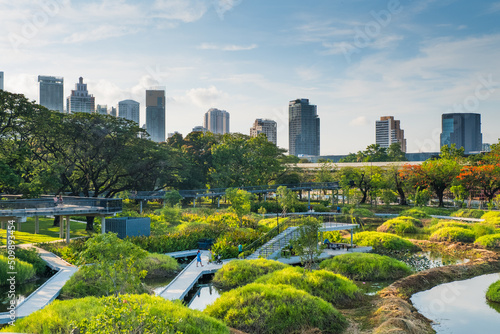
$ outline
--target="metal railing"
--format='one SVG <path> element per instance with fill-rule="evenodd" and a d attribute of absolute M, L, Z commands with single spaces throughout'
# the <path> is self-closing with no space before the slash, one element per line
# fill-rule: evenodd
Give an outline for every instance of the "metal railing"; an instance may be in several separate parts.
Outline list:
<path fill-rule="evenodd" d="M 0 200 L 0 210 L 12 210 L 43 209 L 58 207 L 71 206 L 95 208 L 102 212 L 111 213 L 122 212 L 122 199 L 110 198 L 88 198 L 65 196 L 64 195 L 62 204 L 55 205 L 53 198 L 24 199 L 8 200 Z"/>

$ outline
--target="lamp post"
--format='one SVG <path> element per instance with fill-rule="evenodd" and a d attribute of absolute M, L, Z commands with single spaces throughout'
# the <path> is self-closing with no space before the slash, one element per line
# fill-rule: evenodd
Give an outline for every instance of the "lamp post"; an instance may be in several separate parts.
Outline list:
<path fill-rule="evenodd" d="M 277 211 L 276 215 L 277 213 L 277 229 L 279 235 L 279 212 Z"/>

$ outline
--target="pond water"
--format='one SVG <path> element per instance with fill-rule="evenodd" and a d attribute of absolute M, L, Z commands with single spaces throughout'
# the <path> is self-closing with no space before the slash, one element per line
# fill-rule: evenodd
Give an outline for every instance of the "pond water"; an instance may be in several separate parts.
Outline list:
<path fill-rule="evenodd" d="M 212 281 L 214 274 L 210 274 L 208 275 L 203 275 L 185 297 L 184 301 L 188 306 L 189 308 L 198 310 L 203 311 L 207 306 L 215 301 L 222 293 L 221 291 L 213 286 Z"/>
<path fill-rule="evenodd" d="M 27 297 L 47 281 L 51 277 L 42 277 L 44 278 L 39 278 L 35 281 L 18 285 L 16 287 L 15 293 L 16 297 L 17 305 L 19 304 Z M 5 312 L 9 310 L 7 308 L 10 304 L 10 298 L 8 297 L 10 286 L 4 285 L 0 287 L 0 312 Z"/>
<path fill-rule="evenodd" d="M 500 273 L 484 275 L 462 281 L 458 281 L 439 285 L 429 290 L 414 294 L 410 299 L 419 312 L 436 323 L 432 326 L 437 333 L 451 333 L 455 334 L 468 333 L 500 333 L 500 305 L 486 302 L 485 293 L 490 285 L 500 279 Z"/>
<path fill-rule="evenodd" d="M 157 295 L 163 291 L 166 287 L 174 278 L 175 277 L 163 277 L 161 278 L 146 278 L 142 280 L 146 285 L 154 291 L 155 295 Z"/>

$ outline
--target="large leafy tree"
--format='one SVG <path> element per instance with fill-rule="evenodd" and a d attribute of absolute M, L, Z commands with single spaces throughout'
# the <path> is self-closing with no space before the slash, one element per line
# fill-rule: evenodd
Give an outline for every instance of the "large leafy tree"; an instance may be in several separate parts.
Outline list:
<path fill-rule="evenodd" d="M 367 167 L 363 167 L 359 168 L 347 167 L 341 168 L 338 172 L 337 178 L 340 180 L 343 180 L 343 184 L 347 184 L 352 185 L 356 187 L 361 191 L 362 197 L 360 201 L 360 205 L 366 203 L 368 196 L 371 192 L 379 187 L 381 183 L 381 179 L 382 171 L 379 167 L 374 167 L 371 166 Z"/>
<path fill-rule="evenodd" d="M 500 189 L 500 163 L 495 165 L 464 166 L 457 177 L 462 187 L 470 192 L 473 190 L 480 190 L 488 199 L 488 201 L 492 201 L 496 194 Z"/>
<path fill-rule="evenodd" d="M 322 251 L 318 246 L 319 233 L 323 223 L 314 217 L 306 217 L 301 219 L 301 224 L 298 228 L 298 237 L 292 241 L 293 248 L 296 254 L 300 256 L 301 262 L 307 270 L 312 271 L 315 262 L 317 262 Z"/>
<path fill-rule="evenodd" d="M 239 227 L 241 228 L 243 224 L 243 217 L 250 213 L 251 207 L 251 202 L 253 195 L 245 190 L 234 188 L 228 188 L 226 191 L 226 197 L 232 206 L 228 209 L 236 214 L 239 220 Z"/>

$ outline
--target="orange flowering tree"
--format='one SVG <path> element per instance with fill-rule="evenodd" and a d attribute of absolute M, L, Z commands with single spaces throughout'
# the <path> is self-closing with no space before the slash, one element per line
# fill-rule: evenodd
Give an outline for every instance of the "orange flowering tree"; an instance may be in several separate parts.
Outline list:
<path fill-rule="evenodd" d="M 462 186 L 469 191 L 474 190 L 480 190 L 488 199 L 491 202 L 495 195 L 500 189 L 500 164 L 487 164 L 489 165 L 468 166 L 464 166 L 461 170 L 457 178 Z"/>

